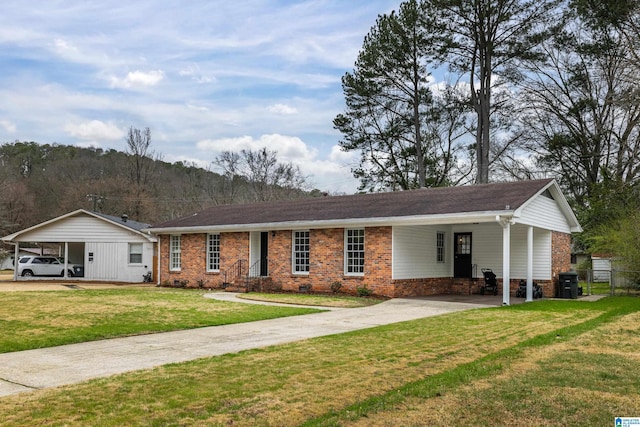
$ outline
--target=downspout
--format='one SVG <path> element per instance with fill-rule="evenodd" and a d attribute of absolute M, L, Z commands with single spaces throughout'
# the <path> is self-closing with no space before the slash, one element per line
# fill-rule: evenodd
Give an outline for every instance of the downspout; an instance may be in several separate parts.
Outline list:
<path fill-rule="evenodd" d="M 157 236 L 157 285 L 159 286 L 161 282 L 161 270 L 162 272 L 161 265 L 161 249 L 160 251 L 161 245 L 161 238 L 159 234 Z"/>

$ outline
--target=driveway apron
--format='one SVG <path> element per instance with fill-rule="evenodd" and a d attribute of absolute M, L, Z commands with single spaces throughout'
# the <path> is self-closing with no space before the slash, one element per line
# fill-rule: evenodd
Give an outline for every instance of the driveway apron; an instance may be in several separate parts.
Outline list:
<path fill-rule="evenodd" d="M 245 323 L 120 338 L 9 353 L 0 354 L 0 396 L 4 396 L 46 388 L 78 383 L 86 380 L 202 358 L 292 342 L 300 340 L 346 332 L 469 309 L 496 306 L 492 304 L 480 304 L 399 298 L 364 308 L 338 309 L 319 313 Z M 235 295 L 226 293 L 211 293 L 208 297 L 236 301 Z M 238 300 L 249 304 L 248 300 Z"/>

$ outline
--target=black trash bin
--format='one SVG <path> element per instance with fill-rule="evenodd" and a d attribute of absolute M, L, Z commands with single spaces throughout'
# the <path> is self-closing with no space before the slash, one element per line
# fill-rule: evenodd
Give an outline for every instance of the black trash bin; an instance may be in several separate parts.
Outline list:
<path fill-rule="evenodd" d="M 577 299 L 578 295 L 578 274 L 574 272 L 564 272 L 559 274 L 559 282 L 558 297 L 566 299 Z"/>

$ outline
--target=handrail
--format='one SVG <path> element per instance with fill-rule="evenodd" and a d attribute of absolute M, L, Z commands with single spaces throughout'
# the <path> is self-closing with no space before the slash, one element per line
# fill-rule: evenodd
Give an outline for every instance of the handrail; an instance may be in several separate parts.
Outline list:
<path fill-rule="evenodd" d="M 262 261 L 263 260 L 259 259 L 253 263 L 249 268 L 247 272 L 247 278 L 252 278 L 261 277 L 261 263 Z"/>
<path fill-rule="evenodd" d="M 238 278 L 245 275 L 245 260 L 240 259 L 235 262 L 229 269 L 225 270 L 224 275 L 224 283 L 232 283 Z M 231 275 L 231 280 L 228 279 Z"/>
<path fill-rule="evenodd" d="M 262 277 L 261 272 L 262 262 L 267 262 L 267 276 L 269 276 L 271 271 L 276 267 L 276 263 L 268 258 L 263 259 L 259 259 L 254 262 L 249 268 L 247 272 L 247 278 L 257 278 Z"/>

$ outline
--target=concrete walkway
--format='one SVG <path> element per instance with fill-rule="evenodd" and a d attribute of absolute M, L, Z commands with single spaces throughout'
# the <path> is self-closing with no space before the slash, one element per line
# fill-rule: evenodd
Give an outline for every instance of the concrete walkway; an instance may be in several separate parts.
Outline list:
<path fill-rule="evenodd" d="M 350 309 L 339 309 L 313 314 L 238 324 L 211 327 L 82 343 L 48 348 L 0 354 L 0 397 L 45 388 L 78 383 L 86 380 L 174 363 L 275 345 L 316 337 L 334 334 L 464 310 L 496 306 L 491 303 L 484 304 L 442 301 L 414 298 L 408 299 L 393 299 L 373 306 Z M 227 293 L 210 293 L 208 297 L 247 303 L 259 303 L 254 301 L 236 299 L 235 295 Z"/>

